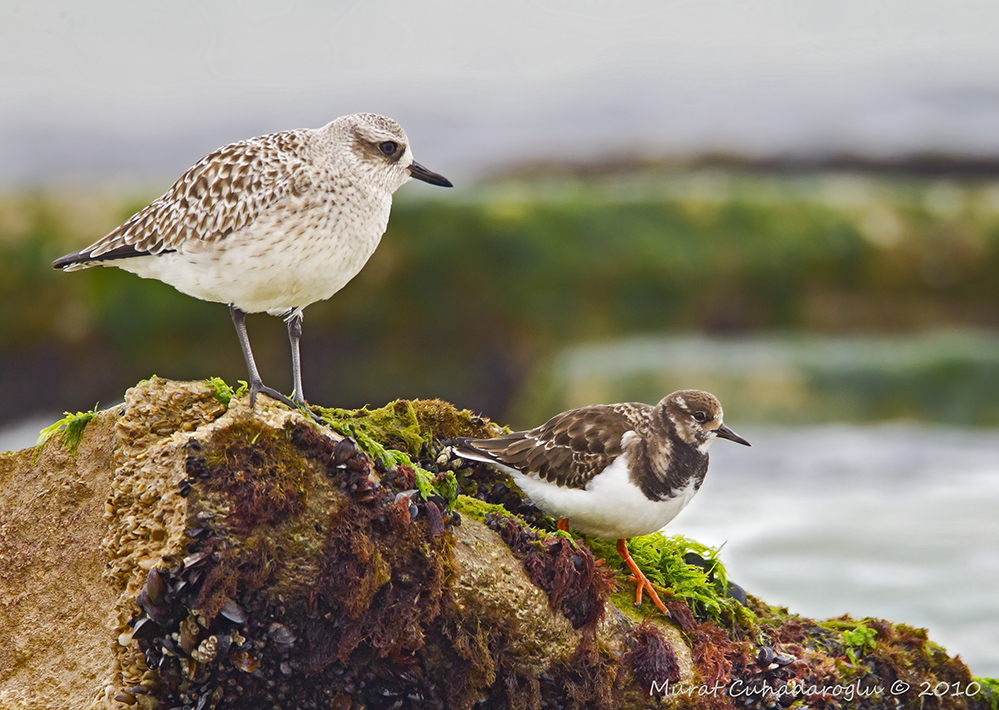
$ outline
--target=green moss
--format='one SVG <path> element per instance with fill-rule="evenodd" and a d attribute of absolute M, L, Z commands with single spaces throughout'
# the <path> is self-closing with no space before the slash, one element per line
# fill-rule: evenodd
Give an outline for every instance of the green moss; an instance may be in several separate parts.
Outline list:
<path fill-rule="evenodd" d="M 840 633 L 839 638 L 851 663 L 855 665 L 858 663 L 858 654 L 861 656 L 865 655 L 876 648 L 875 638 L 877 633 L 876 630 L 864 625 L 859 625 L 854 628 L 845 630 Z"/>
<path fill-rule="evenodd" d="M 640 624 L 645 622 L 649 616 L 649 612 L 648 607 L 644 606 L 640 607 L 635 605 L 635 590 L 633 585 L 619 585 L 615 591 L 610 594 L 609 601 L 616 607 L 634 624 Z M 669 592 L 659 589 L 660 597 L 668 597 Z M 650 608 L 655 610 L 654 606 Z"/>
<path fill-rule="evenodd" d="M 363 448 L 370 445 L 380 458 L 396 456 L 394 452 L 403 453 L 411 457 L 418 457 L 436 442 L 461 436 L 486 437 L 496 434 L 500 429 L 468 410 L 459 410 L 449 403 L 438 400 L 396 400 L 380 408 L 374 409 L 363 408 L 354 410 L 331 408 L 317 408 L 328 425 L 339 433 L 353 437 Z"/>
<path fill-rule="evenodd" d="M 994 678 L 980 677 L 976 677 L 972 680 L 978 683 L 981 688 L 979 695 L 981 700 L 989 710 L 999 710 L 999 680 Z"/>
<path fill-rule="evenodd" d="M 380 461 L 385 467 L 408 466 L 416 472 L 416 485 L 422 496 L 428 500 L 435 494 L 444 499 L 448 511 L 453 510 L 458 490 L 458 483 L 452 471 L 435 473 L 420 465 L 421 460 L 433 459 L 440 442 L 460 436 L 483 437 L 495 435 L 500 429 L 486 420 L 467 410 L 459 410 L 449 403 L 438 400 L 396 400 L 380 408 L 374 409 L 364 408 L 353 410 L 333 408 L 317 408 L 325 422 L 335 431 L 354 440 L 360 449 L 372 459 Z"/>
<path fill-rule="evenodd" d="M 509 519 L 538 536 L 539 540 L 538 549 L 542 548 L 541 542 L 549 537 L 564 539 L 574 547 L 578 546 L 576 540 L 571 534 L 558 530 L 552 530 L 543 526 L 531 525 L 520 516 L 513 513 L 504 505 L 489 503 L 469 495 L 457 494 L 454 509 L 461 513 L 478 521 L 488 523 L 488 516 Z M 546 517 L 545 520 L 553 522 L 550 527 L 554 527 L 554 521 Z"/>
<path fill-rule="evenodd" d="M 214 396 L 217 401 L 224 405 L 228 406 L 235 393 L 231 387 L 221 378 L 213 376 L 205 380 L 206 384 L 214 389 Z"/>
<path fill-rule="evenodd" d="M 695 612 L 703 613 L 715 621 L 720 621 L 724 617 L 730 620 L 750 622 L 752 615 L 737 602 L 726 596 L 728 581 L 724 567 L 717 558 L 718 550 L 681 536 L 668 536 L 661 533 L 628 539 L 628 546 L 631 556 L 649 580 L 672 596 L 688 603 Z M 598 557 L 610 560 L 618 557 L 614 541 L 584 536 L 586 543 Z M 633 605 L 634 590 L 620 591 L 611 598 L 624 610 Z M 691 552 L 707 562 L 707 568 L 689 564 L 685 559 Z M 622 605 L 628 595 L 632 601 Z"/>
<path fill-rule="evenodd" d="M 84 429 L 99 412 L 96 404 L 92 411 L 72 413 L 66 411 L 64 417 L 40 431 L 39 437 L 36 443 L 36 447 L 42 445 L 58 432 L 62 430 L 62 443 L 69 452 L 75 455 L 82 437 Z"/>
<path fill-rule="evenodd" d="M 462 514 L 481 522 L 485 521 L 487 515 L 491 514 L 501 516 L 515 517 L 501 505 L 487 503 L 476 498 L 465 495 L 458 495 L 456 499 L 455 509 Z"/>

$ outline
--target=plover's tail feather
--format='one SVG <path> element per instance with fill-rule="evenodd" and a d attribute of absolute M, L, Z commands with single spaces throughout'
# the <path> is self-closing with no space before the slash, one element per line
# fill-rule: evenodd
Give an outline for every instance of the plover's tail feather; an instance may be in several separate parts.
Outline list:
<path fill-rule="evenodd" d="M 93 247 L 60 257 L 53 262 L 52 267 L 66 271 L 74 271 L 97 265 L 102 262 L 131 258 L 150 255 L 150 252 L 146 251 L 135 245 L 125 244 L 92 257 Z M 171 249 L 157 252 L 161 254 L 176 251 Z"/>
<path fill-rule="evenodd" d="M 164 194 L 136 213 L 129 220 L 101 239 L 80 252 L 59 258 L 53 265 L 61 270 L 74 270 L 96 265 L 100 262 L 140 256 L 161 254 L 178 248 L 187 241 L 219 242 L 247 226 L 282 200 L 311 188 L 308 171 L 304 170 L 311 131 L 295 130 L 261 136 L 230 144 L 210 153 L 184 173 Z"/>

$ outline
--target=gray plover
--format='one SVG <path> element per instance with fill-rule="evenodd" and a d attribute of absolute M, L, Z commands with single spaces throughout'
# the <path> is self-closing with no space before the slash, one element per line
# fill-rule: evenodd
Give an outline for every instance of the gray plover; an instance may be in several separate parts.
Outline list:
<path fill-rule="evenodd" d="M 61 257 L 52 265 L 69 272 L 97 265 L 116 266 L 145 278 L 157 279 L 199 299 L 228 304 L 249 373 L 250 407 L 261 392 L 290 405 L 304 405 L 299 350 L 303 307 L 334 295 L 359 272 L 376 248 L 387 226 L 393 193 L 411 178 L 450 188 L 449 180 L 414 161 L 405 132 L 394 120 L 376 114 L 362 113 L 338 118 L 322 128 L 279 132 L 229 144 L 207 155 L 187 171 L 165 193 L 99 241 L 78 252 Z M 258 312 L 285 317 L 291 346 L 294 391 L 291 399 L 262 384 L 251 350 L 244 315 Z"/>
<path fill-rule="evenodd" d="M 538 428 L 489 439 L 461 439 L 455 442 L 454 452 L 463 458 L 484 462 L 510 474 L 514 481 L 540 509 L 559 520 L 559 528 L 567 531 L 569 523 L 577 530 L 602 538 L 617 539 L 617 550 L 630 569 L 637 584 L 636 604 L 641 605 L 643 590 L 647 591 L 664 614 L 667 608 L 629 554 L 626 541 L 630 537 L 650 534 L 664 528 L 691 500 L 704 480 L 708 467 L 708 446 L 718 437 L 749 446 L 748 442 L 723 424 L 722 406 L 713 395 L 695 389 L 673 392 L 655 405 L 628 403 L 589 406 L 560 413 Z"/>

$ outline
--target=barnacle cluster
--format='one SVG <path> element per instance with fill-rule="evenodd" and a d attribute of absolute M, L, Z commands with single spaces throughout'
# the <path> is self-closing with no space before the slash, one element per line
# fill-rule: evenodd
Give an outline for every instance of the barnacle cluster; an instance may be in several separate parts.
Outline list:
<path fill-rule="evenodd" d="M 150 570 L 138 595 L 130 632 L 155 682 L 124 689 L 119 700 L 160 708 L 330 707 L 340 695 L 379 703 L 397 695 L 413 707 L 433 692 L 414 690 L 420 669 L 412 654 L 423 646 L 424 627 L 438 615 L 447 564 L 444 535 L 461 517 L 443 510 L 443 501 L 416 496 L 414 470 L 373 461 L 349 439 L 331 440 L 303 421 L 278 429 L 250 418 L 219 429 L 206 441 L 191 439 L 186 445 L 185 476 L 177 485 L 190 504 L 187 556 Z M 310 496 L 322 499 L 323 506 L 307 506 Z M 303 540 L 311 537 L 320 544 L 311 546 Z M 305 583 L 289 584 L 289 576 Z"/>

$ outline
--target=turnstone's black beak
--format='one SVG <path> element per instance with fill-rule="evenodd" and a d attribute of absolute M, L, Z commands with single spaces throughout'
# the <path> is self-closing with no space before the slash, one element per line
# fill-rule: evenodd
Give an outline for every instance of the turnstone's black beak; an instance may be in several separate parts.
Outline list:
<path fill-rule="evenodd" d="M 420 164 L 414 161 L 408 168 L 410 175 L 414 178 L 428 183 L 434 185 L 445 187 L 453 187 L 453 184 L 445 177 L 429 170 Z"/>
<path fill-rule="evenodd" d="M 718 438 L 722 438 L 747 446 L 751 446 L 751 444 L 745 439 L 741 437 L 725 425 L 721 425 L 716 430 L 716 435 Z"/>

